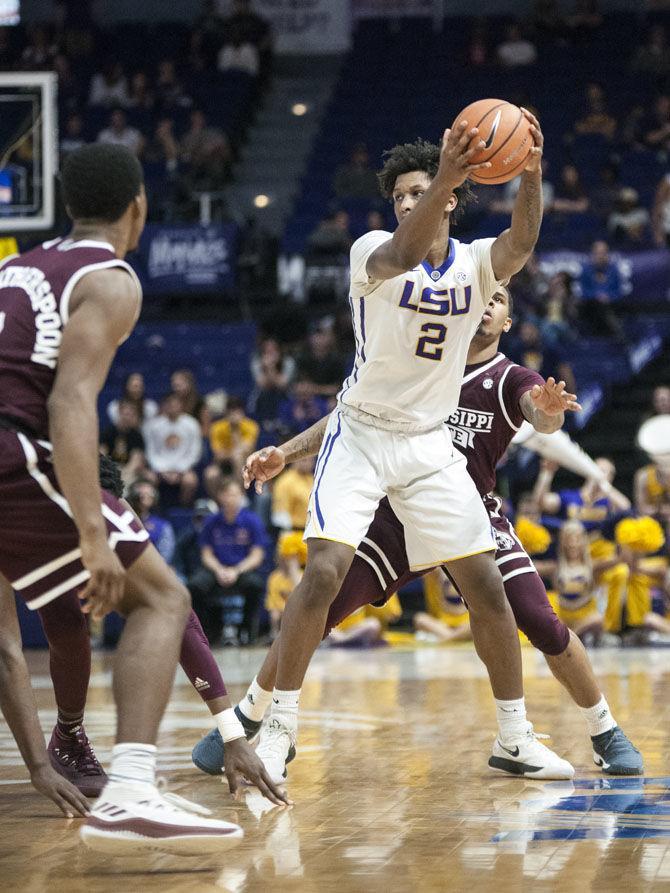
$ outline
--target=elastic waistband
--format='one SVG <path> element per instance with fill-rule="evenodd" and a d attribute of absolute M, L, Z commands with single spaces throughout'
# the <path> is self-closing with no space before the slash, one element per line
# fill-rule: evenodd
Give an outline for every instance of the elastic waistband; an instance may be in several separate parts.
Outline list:
<path fill-rule="evenodd" d="M 389 420 L 378 417 L 359 409 L 338 401 L 338 407 L 346 417 L 352 419 L 370 427 L 395 433 L 411 435 L 428 433 L 432 431 L 440 429 L 444 424 L 442 420 L 432 423 L 423 426 L 413 422 L 405 422 L 398 420 Z"/>

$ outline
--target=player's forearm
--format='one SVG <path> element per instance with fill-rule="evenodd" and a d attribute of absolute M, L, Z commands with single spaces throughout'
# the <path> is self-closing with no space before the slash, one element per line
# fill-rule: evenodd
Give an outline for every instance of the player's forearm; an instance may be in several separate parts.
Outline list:
<path fill-rule="evenodd" d="M 395 231 L 390 244 L 394 260 L 401 269 L 410 270 L 424 260 L 435 240 L 444 217 L 445 209 L 455 188 L 441 182 L 436 176 L 410 214 L 403 219 Z"/>
<path fill-rule="evenodd" d="M 98 448 L 98 419 L 94 399 L 84 392 L 71 391 L 66 398 L 54 393 L 49 401 L 50 440 L 53 446 L 53 462 L 58 481 L 71 510 L 74 521 L 82 538 L 106 537 L 106 526 L 101 511 Z"/>
<path fill-rule="evenodd" d="M 320 449 L 327 426 L 330 418 L 330 414 L 320 420 L 305 431 L 299 434 L 280 446 L 280 448 L 284 455 L 286 464 L 287 464 L 315 455 Z"/>
<path fill-rule="evenodd" d="M 534 406 L 530 411 L 528 420 L 536 431 L 540 433 L 550 434 L 560 429 L 563 425 L 565 418 L 563 411 L 557 414 L 549 414 Z"/>
<path fill-rule="evenodd" d="M 44 740 L 44 735 L 39 723 L 36 706 L 26 663 L 20 648 L 17 643 L 16 648 L 10 649 L 0 646 L 0 706 L 3 715 L 13 735 L 25 764 L 31 773 L 48 762 Z"/>
<path fill-rule="evenodd" d="M 543 208 L 542 174 L 539 170 L 534 172 L 526 171 L 521 175 L 521 184 L 514 203 L 510 228 L 510 240 L 513 250 L 520 255 L 530 255 L 538 239 L 542 220 Z"/>

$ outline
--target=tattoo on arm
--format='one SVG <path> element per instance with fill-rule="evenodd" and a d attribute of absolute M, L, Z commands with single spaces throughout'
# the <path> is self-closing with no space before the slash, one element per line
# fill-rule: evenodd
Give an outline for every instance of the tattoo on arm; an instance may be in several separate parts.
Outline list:
<path fill-rule="evenodd" d="M 562 427 L 564 420 L 564 414 L 550 415 L 539 409 L 535 405 L 531 397 L 530 391 L 526 391 L 520 399 L 520 407 L 524 417 L 533 427 L 537 431 L 541 433 L 552 433 Z"/>
<path fill-rule="evenodd" d="M 521 179 L 521 183 L 513 209 L 511 225 L 511 232 L 514 243 L 521 251 L 530 252 L 538 239 L 542 219 L 543 209 L 542 178 L 536 174 L 524 174 Z"/>
<path fill-rule="evenodd" d="M 330 414 L 313 425 L 305 431 L 297 435 L 281 446 L 281 450 L 284 452 L 286 464 L 291 463 L 316 454 L 320 448 L 330 416 Z"/>

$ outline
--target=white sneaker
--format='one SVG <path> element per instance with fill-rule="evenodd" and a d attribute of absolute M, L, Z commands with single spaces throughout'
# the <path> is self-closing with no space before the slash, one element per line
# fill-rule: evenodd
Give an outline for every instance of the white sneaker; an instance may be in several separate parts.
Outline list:
<path fill-rule="evenodd" d="M 109 782 L 94 805 L 80 832 L 81 839 L 90 848 L 107 854 L 126 855 L 151 850 L 180 855 L 200 855 L 219 852 L 237 844 L 244 835 L 240 826 L 228 822 L 204 818 L 212 812 L 173 793 L 164 793 L 153 785 Z"/>
<path fill-rule="evenodd" d="M 285 725 L 277 717 L 271 717 L 267 723 L 262 728 L 256 753 L 263 763 L 273 783 L 279 784 L 285 780 L 287 776 L 286 765 L 293 760 L 296 754 L 296 732 Z"/>
<path fill-rule="evenodd" d="M 511 774 L 533 778 L 561 780 L 572 779 L 575 773 L 572 765 L 557 755 L 538 739 L 550 736 L 534 734 L 533 725 L 529 723 L 526 734 L 511 742 L 502 743 L 499 737 L 494 742 L 492 755 L 488 763 L 491 768 Z"/>

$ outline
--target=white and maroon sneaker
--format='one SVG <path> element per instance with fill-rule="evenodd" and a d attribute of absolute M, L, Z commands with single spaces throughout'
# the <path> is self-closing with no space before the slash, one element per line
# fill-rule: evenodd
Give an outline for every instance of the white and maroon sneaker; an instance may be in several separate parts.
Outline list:
<path fill-rule="evenodd" d="M 206 818 L 212 812 L 175 794 L 164 793 L 153 785 L 110 782 L 95 803 L 80 832 L 82 841 L 91 849 L 111 855 L 128 855 L 149 850 L 180 855 L 201 855 L 220 852 L 237 844 L 243 836 L 243 830 L 237 825 L 228 822 Z"/>

